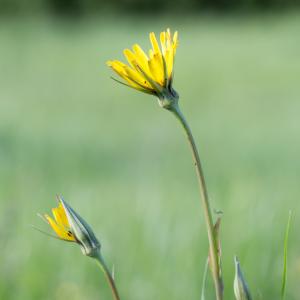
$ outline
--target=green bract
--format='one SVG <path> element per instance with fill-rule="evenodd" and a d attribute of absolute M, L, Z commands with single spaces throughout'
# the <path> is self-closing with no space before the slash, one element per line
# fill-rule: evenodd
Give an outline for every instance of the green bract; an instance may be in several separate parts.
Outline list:
<path fill-rule="evenodd" d="M 235 263 L 235 271 L 234 288 L 234 292 L 236 299 L 237 300 L 252 300 L 248 286 L 245 280 L 240 267 L 240 264 L 236 256 L 235 257 L 234 259 Z"/>
<path fill-rule="evenodd" d="M 83 254 L 92 257 L 96 257 L 98 254 L 101 246 L 91 228 L 82 217 L 79 216 L 65 201 L 61 196 L 59 199 L 63 205 L 67 218 L 70 225 L 70 228 L 76 239 L 81 248 Z"/>

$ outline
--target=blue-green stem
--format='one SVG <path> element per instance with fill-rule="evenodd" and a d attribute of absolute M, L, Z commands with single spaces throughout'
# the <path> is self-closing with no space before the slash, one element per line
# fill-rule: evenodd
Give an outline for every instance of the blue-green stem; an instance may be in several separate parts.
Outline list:
<path fill-rule="evenodd" d="M 111 289 L 114 300 L 120 300 L 119 294 L 113 277 L 112 276 L 103 258 L 100 252 L 97 253 L 99 254 L 95 257 L 94 257 L 96 260 L 98 265 L 103 272 L 106 278 Z"/>
<path fill-rule="evenodd" d="M 174 114 L 179 121 L 183 128 L 187 137 L 190 147 L 192 151 L 192 155 L 195 167 L 200 190 L 202 206 L 203 208 L 209 243 L 209 256 L 210 262 L 217 300 L 223 300 L 223 292 L 222 281 L 220 277 L 220 268 L 218 260 L 218 250 L 216 238 L 214 234 L 214 227 L 212 215 L 204 176 L 197 147 L 190 128 L 187 122 L 179 108 L 176 102 L 170 109 Z"/>

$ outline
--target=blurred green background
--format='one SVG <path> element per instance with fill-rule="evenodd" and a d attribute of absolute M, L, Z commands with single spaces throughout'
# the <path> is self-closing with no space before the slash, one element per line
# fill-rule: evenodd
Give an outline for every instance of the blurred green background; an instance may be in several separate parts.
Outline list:
<path fill-rule="evenodd" d="M 84 16 L 93 13 L 106 10 L 111 10 L 125 12 L 145 13 L 146 12 L 156 13 L 175 11 L 183 12 L 183 11 L 187 12 L 203 10 L 234 11 L 249 10 L 255 10 L 284 9 L 299 6 L 300 0 L 26 0 L 0 0 L 0 13 L 11 13 L 16 14 L 33 13 L 31 12 L 39 13 L 43 12 L 68 15 L 73 14 Z"/>
<path fill-rule="evenodd" d="M 287 299 L 299 299 L 300 289 L 299 190 L 300 151 L 299 102 L 300 52 L 300 12 L 222 15 L 218 13 L 142 15 L 109 11 L 105 14 L 82 17 L 74 15 L 71 19 L 44 15 L 2 15 L 0 22 L 0 292 L 0 299 L 20 300 L 112 299 L 104 278 L 91 259 L 83 257 L 78 247 L 49 238 L 32 229 L 31 224 L 48 231 L 47 226 L 35 214 L 47 212 L 56 205 L 55 194 L 60 194 L 92 225 L 103 246 L 103 252 L 110 266 L 115 265 L 115 277 L 123 299 L 137 300 L 170 299 L 200 299 L 201 283 L 208 245 L 193 165 L 183 132 L 173 116 L 159 107 L 155 99 L 117 84 L 108 78 L 113 74 L 105 65 L 106 60 L 115 58 L 122 59 L 122 50 L 137 42 L 145 48 L 149 47 L 148 34 L 151 30 L 158 33 L 168 27 L 179 30 L 180 43 L 176 58 L 174 87 L 179 92 L 181 107 L 190 123 L 199 146 L 213 208 L 223 211 L 221 234 L 223 249 L 223 270 L 225 282 L 225 299 L 233 299 L 234 254 L 238 255 L 255 299 L 279 299 L 281 280 L 284 233 L 289 209 L 293 211 L 289 250 Z"/>

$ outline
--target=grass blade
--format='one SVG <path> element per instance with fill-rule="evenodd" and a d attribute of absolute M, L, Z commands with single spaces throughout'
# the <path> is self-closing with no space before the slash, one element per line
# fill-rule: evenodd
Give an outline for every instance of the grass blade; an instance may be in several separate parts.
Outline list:
<path fill-rule="evenodd" d="M 281 295 L 281 299 L 283 300 L 285 299 L 285 295 L 287 278 L 287 259 L 288 241 L 290 226 L 291 219 L 292 213 L 290 210 L 289 215 L 286 230 L 285 234 L 284 243 L 284 248 L 283 267 L 282 282 Z"/>
<path fill-rule="evenodd" d="M 208 271 L 209 259 L 207 259 L 205 264 L 204 275 L 203 273 L 202 287 L 201 296 L 201 300 L 205 300 L 205 291 L 206 283 L 207 275 Z"/>

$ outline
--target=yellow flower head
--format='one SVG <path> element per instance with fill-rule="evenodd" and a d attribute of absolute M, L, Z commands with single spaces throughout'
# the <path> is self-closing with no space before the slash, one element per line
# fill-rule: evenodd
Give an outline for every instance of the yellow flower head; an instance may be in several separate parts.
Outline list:
<path fill-rule="evenodd" d="M 107 65 L 113 69 L 118 75 L 126 81 L 121 83 L 148 94 L 158 96 L 160 105 L 165 108 L 169 108 L 172 103 L 178 101 L 178 93 L 172 88 L 174 60 L 178 43 L 178 35 L 177 30 L 172 37 L 172 35 L 169 29 L 166 30 L 160 33 L 160 46 L 153 31 L 150 34 L 150 40 L 152 45 L 152 49 L 150 49 L 148 55 L 144 52 L 138 44 L 133 45 L 132 50 L 128 49 L 124 49 L 124 54 L 129 64 L 129 66 L 117 60 L 107 62 Z"/>
<path fill-rule="evenodd" d="M 45 213 L 44 217 L 48 223 L 52 228 L 56 234 L 58 238 L 65 241 L 74 242 L 80 245 L 82 251 L 84 255 L 91 256 L 95 256 L 100 249 L 100 245 L 90 226 L 70 207 L 62 197 L 58 197 L 59 202 L 58 207 L 52 209 L 53 218 L 46 214 Z"/>

